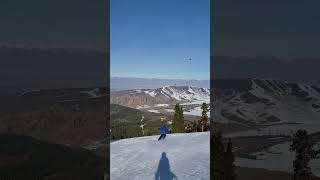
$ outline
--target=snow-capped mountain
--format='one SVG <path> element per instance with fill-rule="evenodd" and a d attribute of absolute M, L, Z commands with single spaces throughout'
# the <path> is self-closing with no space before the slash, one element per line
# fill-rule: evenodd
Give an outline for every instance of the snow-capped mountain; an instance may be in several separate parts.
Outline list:
<path fill-rule="evenodd" d="M 295 82 L 289 81 L 273 80 L 251 79 L 221 79 L 214 82 L 214 91 L 213 114 L 212 116 L 214 121 L 230 123 L 239 123 L 250 127 L 278 125 L 279 126 L 284 124 L 294 126 L 289 128 L 291 130 L 298 128 L 309 128 L 316 127 L 315 124 L 320 124 L 320 83 L 315 81 L 311 82 L 303 81 Z M 284 128 L 279 128 L 279 133 L 285 131 Z"/>
<path fill-rule="evenodd" d="M 165 87 L 154 89 L 140 89 L 121 91 L 111 93 L 111 103 L 119 104 L 122 105 L 135 108 L 145 106 L 153 107 L 154 106 L 165 106 L 165 104 L 170 105 L 170 104 L 179 103 L 200 104 L 203 102 L 210 103 L 210 94 L 209 89 L 205 88 L 194 87 L 186 86 L 163 86 Z"/>
<path fill-rule="evenodd" d="M 145 93 L 146 93 L 153 97 L 158 96 L 164 96 L 170 99 L 174 99 L 182 102 L 203 101 L 207 101 L 210 95 L 209 89 L 201 88 L 186 86 L 167 86 L 151 91 L 145 91 Z"/>
<path fill-rule="evenodd" d="M 210 86 L 210 80 L 206 80 L 178 79 L 167 79 L 147 78 L 126 77 L 111 77 L 110 80 L 110 85 L 111 91 L 117 91 L 135 89 L 154 89 L 168 85 L 181 86 L 189 86 L 200 87 L 209 88 Z"/>
<path fill-rule="evenodd" d="M 155 113 L 173 113 L 173 108 L 176 103 L 179 103 L 184 106 L 184 113 L 195 116 L 201 116 L 202 111 L 201 106 L 202 103 L 210 104 L 210 92 L 208 88 L 203 88 L 187 86 L 163 86 L 165 87 L 154 89 L 139 89 L 111 92 L 111 100 L 110 98 L 112 104 L 117 104 L 125 106 Z"/>

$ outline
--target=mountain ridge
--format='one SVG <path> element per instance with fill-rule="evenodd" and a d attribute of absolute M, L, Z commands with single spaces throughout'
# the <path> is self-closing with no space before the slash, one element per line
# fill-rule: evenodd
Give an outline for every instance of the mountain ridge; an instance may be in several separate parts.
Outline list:
<path fill-rule="evenodd" d="M 213 105 L 213 121 L 228 123 L 232 122 L 237 123 L 251 127 L 280 127 L 281 123 L 284 127 L 276 131 L 284 133 L 288 133 L 288 131 L 293 131 L 298 128 L 309 128 L 313 126 L 318 127 L 320 114 L 320 83 L 316 81 L 290 81 L 263 79 L 242 79 L 240 83 L 232 83 L 236 81 L 235 79 L 232 80 L 218 80 L 213 89 L 213 94 L 214 98 Z M 282 124 L 291 124 L 290 127 Z M 313 127 L 311 131 L 316 131 Z"/>
<path fill-rule="evenodd" d="M 210 87 L 210 80 L 197 80 L 189 79 L 191 80 L 183 79 L 171 79 L 151 78 L 147 78 L 127 77 L 111 77 L 110 79 L 110 83 L 111 91 L 117 91 L 135 89 L 153 89 L 160 88 L 169 84 L 171 85 L 182 86 L 194 86 L 208 88 Z"/>
<path fill-rule="evenodd" d="M 210 97 L 210 92 L 208 88 L 202 88 L 190 86 L 172 86 L 168 85 L 160 88 L 152 89 L 136 89 L 120 91 L 115 92 L 111 92 L 111 103 L 119 104 L 130 107 L 136 108 L 139 106 L 155 106 L 158 104 L 165 104 L 184 103 L 201 102 L 205 102 L 209 103 Z"/>

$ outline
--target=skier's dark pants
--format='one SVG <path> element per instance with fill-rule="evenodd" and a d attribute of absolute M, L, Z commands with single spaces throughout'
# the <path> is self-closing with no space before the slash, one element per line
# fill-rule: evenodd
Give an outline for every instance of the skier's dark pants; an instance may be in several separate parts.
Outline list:
<path fill-rule="evenodd" d="M 162 139 L 165 139 L 166 135 L 167 134 L 161 134 L 158 140 L 158 141 Z"/>

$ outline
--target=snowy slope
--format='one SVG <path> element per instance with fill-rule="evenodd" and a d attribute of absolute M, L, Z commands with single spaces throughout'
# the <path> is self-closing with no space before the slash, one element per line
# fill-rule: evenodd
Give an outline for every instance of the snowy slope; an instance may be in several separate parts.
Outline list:
<path fill-rule="evenodd" d="M 219 94 L 214 99 L 213 105 L 214 113 L 213 117 L 216 121 L 229 123 L 230 122 L 239 123 L 250 126 L 255 125 L 271 125 L 285 123 L 320 124 L 318 120 L 320 116 L 320 82 L 293 82 L 274 80 L 250 79 L 245 83 L 236 86 L 236 82 L 232 82 L 230 86 L 224 85 L 228 88 L 214 88 L 219 90 Z"/>
<path fill-rule="evenodd" d="M 206 180 L 210 179 L 210 155 L 209 132 L 202 133 L 174 134 L 169 134 L 164 141 L 157 141 L 158 136 L 152 136 L 120 140 L 111 143 L 110 151 L 110 159 L 111 157 L 110 166 L 111 180 L 150 180 L 154 179 L 165 180 L 173 180 L 167 175 L 175 176 L 180 180 Z"/>
<path fill-rule="evenodd" d="M 156 90 L 152 92 L 155 94 L 161 93 L 169 98 L 173 98 L 179 101 L 200 101 L 209 102 L 210 97 L 209 99 L 210 94 L 208 89 L 204 88 L 192 87 L 188 86 L 188 87 L 166 86 Z"/>
<path fill-rule="evenodd" d="M 196 103 L 202 102 L 206 102 L 208 103 L 210 99 L 210 94 L 209 89 L 205 88 L 194 87 L 188 86 L 163 86 L 165 87 L 154 89 L 145 90 L 139 89 L 135 90 L 135 92 L 140 93 L 144 93 L 152 97 L 160 96 L 164 97 L 168 99 L 172 99 L 183 102 L 198 102 Z"/>

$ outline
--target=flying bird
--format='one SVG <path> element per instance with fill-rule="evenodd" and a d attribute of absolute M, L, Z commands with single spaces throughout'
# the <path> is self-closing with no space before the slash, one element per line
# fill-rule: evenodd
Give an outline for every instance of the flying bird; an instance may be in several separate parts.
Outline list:
<path fill-rule="evenodd" d="M 193 58 L 188 58 L 185 60 L 191 61 L 192 59 Z"/>

